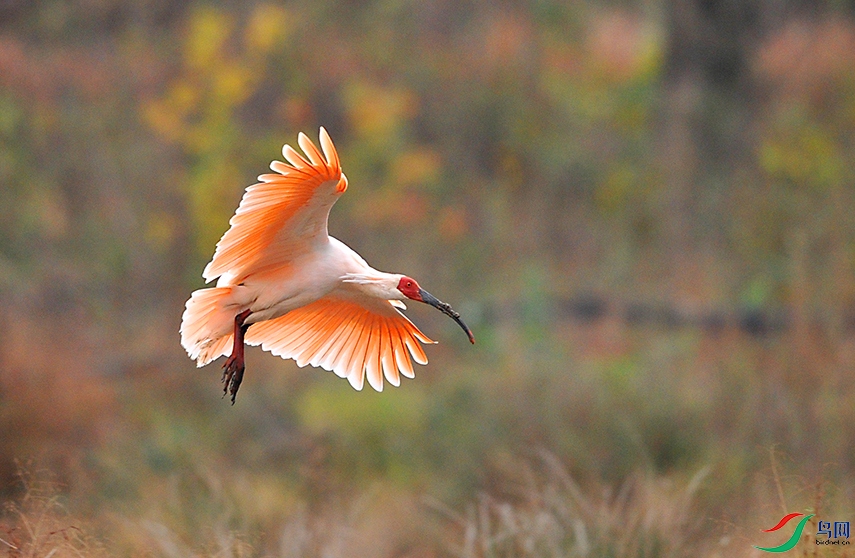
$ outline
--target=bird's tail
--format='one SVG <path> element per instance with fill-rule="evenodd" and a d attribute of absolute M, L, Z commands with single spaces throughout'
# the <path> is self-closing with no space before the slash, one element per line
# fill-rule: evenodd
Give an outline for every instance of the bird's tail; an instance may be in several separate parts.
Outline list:
<path fill-rule="evenodd" d="M 218 287 L 196 290 L 186 304 L 180 329 L 181 343 L 191 358 L 197 361 L 197 366 L 203 366 L 229 351 L 233 336 L 234 320 L 237 313 L 232 298 L 232 287 Z"/>

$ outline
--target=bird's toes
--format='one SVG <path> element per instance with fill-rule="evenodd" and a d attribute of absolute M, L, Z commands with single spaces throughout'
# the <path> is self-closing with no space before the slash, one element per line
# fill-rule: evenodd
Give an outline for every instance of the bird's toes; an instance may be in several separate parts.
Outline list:
<path fill-rule="evenodd" d="M 231 401 L 233 405 L 235 403 L 236 395 L 238 391 L 243 378 L 245 366 L 237 365 L 228 383 L 228 390 L 231 396 Z"/>
<path fill-rule="evenodd" d="M 237 361 L 233 356 L 229 356 L 223 365 L 223 374 L 221 380 L 224 390 L 223 394 L 224 398 L 229 391 L 230 385 L 235 373 Z"/>

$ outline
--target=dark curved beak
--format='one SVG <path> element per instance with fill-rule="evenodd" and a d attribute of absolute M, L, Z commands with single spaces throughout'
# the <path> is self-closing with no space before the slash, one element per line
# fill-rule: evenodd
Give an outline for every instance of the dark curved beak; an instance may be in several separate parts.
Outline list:
<path fill-rule="evenodd" d="M 419 289 L 419 294 L 421 298 L 421 301 L 436 308 L 454 320 L 464 331 L 467 335 L 471 343 L 475 344 L 475 339 L 473 334 L 466 324 L 462 320 L 457 312 L 448 304 L 441 301 L 423 289 Z"/>

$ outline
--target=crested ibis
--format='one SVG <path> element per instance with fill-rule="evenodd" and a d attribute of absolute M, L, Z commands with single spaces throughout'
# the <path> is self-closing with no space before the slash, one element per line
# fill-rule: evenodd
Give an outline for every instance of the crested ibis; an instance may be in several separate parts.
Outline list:
<path fill-rule="evenodd" d="M 244 349 L 245 343 L 295 361 L 300 368 L 308 364 L 331 371 L 347 380 L 357 391 L 362 389 L 365 379 L 376 391 L 382 391 L 384 379 L 394 386 L 400 385 L 400 376 L 415 377 L 411 359 L 422 365 L 428 361 L 421 344 L 434 343 L 401 312 L 407 299 L 429 304 L 453 319 L 474 343 L 474 335 L 451 306 L 430 295 L 410 276 L 377 271 L 346 244 L 328 235 L 327 224 L 331 208 L 348 187 L 338 154 L 326 130 L 322 126 L 319 137 L 322 153 L 303 132 L 297 138 L 305 157 L 286 144 L 281 152 L 287 162 L 273 161 L 270 166 L 273 173 L 260 175 L 259 182 L 248 187 L 202 275 L 206 282 L 217 280 L 215 287 L 196 290 L 187 302 L 180 329 L 182 345 L 200 367 L 231 351 L 223 366 L 224 395 L 229 392 L 233 404 L 245 372 Z"/>

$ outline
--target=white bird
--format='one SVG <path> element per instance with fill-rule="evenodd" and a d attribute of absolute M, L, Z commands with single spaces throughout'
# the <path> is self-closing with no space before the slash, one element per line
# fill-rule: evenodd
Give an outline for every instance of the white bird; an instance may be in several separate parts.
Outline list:
<path fill-rule="evenodd" d="M 262 174 L 258 183 L 247 188 L 225 234 L 217 244 L 213 258 L 201 274 L 207 283 L 217 279 L 216 287 L 196 290 L 187 301 L 180 330 L 182 345 L 200 367 L 229 352 L 223 371 L 224 395 L 228 390 L 233 404 L 244 374 L 244 343 L 260 346 L 273 354 L 334 372 L 347 380 L 357 391 L 363 388 L 365 377 L 376 391 L 382 391 L 384 378 L 394 386 L 400 385 L 400 376 L 415 377 L 410 357 L 421 365 L 428 362 L 420 343 L 434 343 L 401 313 L 406 298 L 432 305 L 456 321 L 474 344 L 474 335 L 451 307 L 435 298 L 409 276 L 379 272 L 345 244 L 327 234 L 329 210 L 349 185 L 335 148 L 324 127 L 319 129 L 322 154 L 306 135 L 300 132 L 297 142 L 305 154 L 305 158 L 287 144 L 281 150 L 287 162 L 273 161 L 270 166 L 275 174 Z"/>

